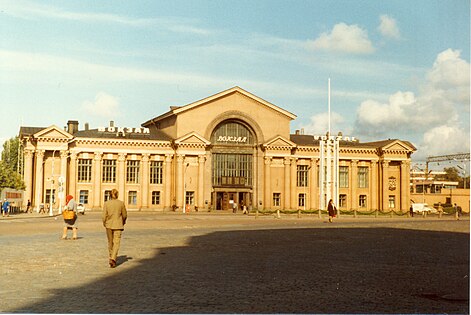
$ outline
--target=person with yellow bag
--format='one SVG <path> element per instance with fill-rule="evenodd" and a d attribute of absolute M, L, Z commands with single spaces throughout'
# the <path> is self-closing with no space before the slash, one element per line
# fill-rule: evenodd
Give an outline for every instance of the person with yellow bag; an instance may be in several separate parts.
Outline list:
<path fill-rule="evenodd" d="M 72 229 L 73 233 L 72 239 L 77 241 L 77 228 L 78 230 L 77 221 L 77 204 L 74 199 L 72 195 L 67 195 L 66 198 L 66 205 L 63 212 L 62 213 L 64 220 L 63 234 L 61 238 L 61 239 L 66 240 L 67 238 L 67 233 L 69 229 Z"/>

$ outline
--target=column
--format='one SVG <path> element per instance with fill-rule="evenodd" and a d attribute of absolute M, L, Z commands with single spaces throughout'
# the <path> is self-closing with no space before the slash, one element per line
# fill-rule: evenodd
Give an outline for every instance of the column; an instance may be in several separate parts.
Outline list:
<path fill-rule="evenodd" d="M 171 165 L 172 159 L 172 155 L 168 154 L 167 154 L 163 163 L 164 167 L 164 176 L 163 180 L 165 184 L 164 185 L 164 197 L 165 195 L 163 202 L 164 208 L 171 209 L 173 204 L 171 198 L 171 187 L 172 182 L 171 171 L 172 170 Z"/>
<path fill-rule="evenodd" d="M 290 169 L 291 161 L 289 157 L 285 157 L 284 160 L 284 208 L 286 209 L 290 209 L 291 196 L 290 193 Z"/>
<path fill-rule="evenodd" d="M 183 179 L 183 171 L 184 155 L 179 154 L 178 156 L 177 154 L 177 160 L 176 181 L 176 206 L 179 207 L 180 212 L 182 212 L 184 208 L 182 207 L 184 206 L 183 193 L 184 186 Z"/>
<path fill-rule="evenodd" d="M 317 190 L 319 178 L 318 177 L 318 166 L 319 160 L 317 159 L 311 159 L 310 178 L 309 184 L 310 194 L 308 206 L 309 209 L 313 209 L 317 208 L 318 204 L 318 188 Z"/>
<path fill-rule="evenodd" d="M 381 199 L 382 209 L 380 210 L 388 210 L 388 198 L 389 194 L 388 187 L 389 187 L 388 182 L 388 178 L 389 174 L 388 170 L 389 166 L 389 161 L 383 161 L 382 164 L 382 188 Z"/>
<path fill-rule="evenodd" d="M 351 180 L 349 184 L 350 190 L 350 201 L 349 199 L 350 210 L 358 209 L 359 207 L 359 200 L 357 195 L 358 177 L 358 160 L 351 160 L 350 171 L 351 169 L 351 174 L 350 178 Z"/>
<path fill-rule="evenodd" d="M 290 197 L 291 195 L 290 209 L 297 209 L 298 202 L 297 197 L 297 192 L 296 194 L 297 188 L 297 158 L 291 158 L 291 164 L 290 185 Z M 306 203 L 306 198 L 305 201 Z"/>
<path fill-rule="evenodd" d="M 119 198 L 127 204 L 126 199 L 125 193 L 126 173 L 126 164 L 125 166 L 126 160 L 126 153 L 119 153 L 118 156 L 118 169 L 117 174 L 118 186 Z"/>
<path fill-rule="evenodd" d="M 204 155 L 199 155 L 198 158 L 198 188 L 197 204 L 198 208 L 203 209 L 204 205 L 204 172 L 206 156 Z"/>
<path fill-rule="evenodd" d="M 45 151 L 43 150 L 37 150 L 36 153 L 36 158 L 35 177 L 34 175 L 35 181 L 35 185 L 34 189 L 35 193 L 35 197 L 33 201 L 33 207 L 35 207 L 37 212 L 39 212 L 39 208 L 42 201 L 43 185 L 43 162 Z"/>
<path fill-rule="evenodd" d="M 401 164 L 401 181 L 400 194 L 401 210 L 402 212 L 406 212 L 408 210 L 408 206 L 410 198 L 410 188 L 409 181 L 410 171 L 409 173 L 410 162 L 408 161 L 402 161 Z"/>
<path fill-rule="evenodd" d="M 77 153 L 73 152 L 72 152 L 70 156 L 70 164 L 68 180 L 64 181 L 67 183 L 68 181 L 69 191 L 65 190 L 65 194 L 67 195 L 67 193 L 75 196 L 76 192 L 76 176 L 77 172 L 76 167 L 77 157 Z"/>
<path fill-rule="evenodd" d="M 60 169 L 59 190 L 59 195 L 58 193 L 60 204 L 59 209 L 60 213 L 62 211 L 62 207 L 65 206 L 65 200 L 67 188 L 67 180 L 66 182 L 67 174 L 67 165 L 68 151 L 64 150 L 60 152 Z M 76 200 L 78 201 L 78 197 Z"/>
<path fill-rule="evenodd" d="M 264 208 L 267 209 L 271 209 L 271 177 L 270 179 L 271 171 L 270 173 L 271 167 L 271 157 L 265 157 L 265 193 Z"/>
<path fill-rule="evenodd" d="M 378 166 L 377 161 L 371 161 L 371 176 L 370 187 L 371 194 L 370 192 L 371 198 L 371 203 L 370 210 L 375 210 L 379 209 L 378 202 L 378 184 L 379 180 L 378 175 Z"/>
<path fill-rule="evenodd" d="M 94 172 L 92 188 L 93 186 L 93 209 L 99 209 L 101 206 L 101 190 L 102 168 L 102 153 L 100 152 L 95 152 L 93 162 L 93 167 L 92 165 Z"/>
<path fill-rule="evenodd" d="M 25 197 L 23 201 L 23 207 L 26 209 L 28 199 L 32 202 L 33 198 L 32 191 L 33 193 L 33 154 L 34 154 L 32 150 L 27 150 L 25 149 L 23 155 L 24 153 L 24 160 L 25 158 L 24 165 L 24 173 L 23 177 L 25 184 Z"/>
<path fill-rule="evenodd" d="M 142 170 L 141 191 L 141 208 L 147 209 L 149 206 L 149 182 L 150 184 L 149 177 L 149 162 L 150 154 L 142 154 L 142 160 L 141 158 L 142 166 Z"/>

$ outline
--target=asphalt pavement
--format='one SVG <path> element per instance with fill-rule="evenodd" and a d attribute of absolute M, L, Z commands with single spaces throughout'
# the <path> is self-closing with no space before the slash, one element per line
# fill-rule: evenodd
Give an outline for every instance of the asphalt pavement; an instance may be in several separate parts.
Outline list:
<path fill-rule="evenodd" d="M 121 243 L 117 268 L 111 269 L 108 264 L 106 237 L 99 212 L 90 212 L 78 218 L 79 240 L 60 240 L 63 222 L 61 217 L 35 214 L 18 214 L 0 218 L 0 312 L 5 313 L 312 313 L 320 314 L 331 313 L 450 313 L 469 314 L 469 216 L 459 220 L 449 217 L 379 218 L 342 216 L 330 224 L 325 217 L 320 219 L 315 215 L 260 216 L 225 213 L 178 213 L 130 212 Z"/>

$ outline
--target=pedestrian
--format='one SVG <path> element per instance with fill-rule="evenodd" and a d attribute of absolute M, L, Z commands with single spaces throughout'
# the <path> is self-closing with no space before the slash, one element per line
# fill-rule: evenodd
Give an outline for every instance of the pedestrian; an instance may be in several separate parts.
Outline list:
<path fill-rule="evenodd" d="M 26 213 L 29 213 L 31 209 L 31 201 L 28 199 L 26 211 Z"/>
<path fill-rule="evenodd" d="M 460 216 L 461 212 L 460 214 L 460 208 L 462 208 L 456 205 L 458 204 L 454 203 L 454 207 L 453 207 L 455 214 L 456 221 L 457 220 L 459 220 Z"/>
<path fill-rule="evenodd" d="M 414 206 L 410 205 L 410 210 L 409 208 L 410 214 L 411 215 L 409 216 L 414 217 L 414 214 L 413 207 Z"/>
<path fill-rule="evenodd" d="M 329 222 L 331 223 L 333 222 L 333 218 L 336 216 L 336 212 L 337 210 L 334 204 L 332 199 L 330 199 L 328 204 L 328 208 Z"/>
<path fill-rule="evenodd" d="M 5 198 L 3 203 L 2 206 L 2 213 L 3 217 L 5 216 L 9 216 L 9 201 Z"/>
<path fill-rule="evenodd" d="M 111 268 L 115 268 L 117 264 L 117 258 L 120 245 L 121 238 L 127 218 L 127 213 L 126 208 L 124 202 L 118 199 L 119 192 L 115 189 L 112 189 L 111 194 L 111 199 L 104 203 L 102 217 L 103 225 L 106 229 L 108 244 L 109 260 L 109 264 Z"/>
<path fill-rule="evenodd" d="M 67 233 L 69 229 L 71 229 L 73 233 L 72 237 L 73 241 L 78 239 L 77 234 L 78 225 L 77 224 L 77 204 L 74 199 L 72 195 L 67 195 L 66 198 L 66 206 L 65 206 L 63 214 L 64 220 L 63 235 L 62 235 L 61 239 L 66 240 L 67 238 Z M 70 216 L 67 216 L 67 212 L 68 212 Z"/>

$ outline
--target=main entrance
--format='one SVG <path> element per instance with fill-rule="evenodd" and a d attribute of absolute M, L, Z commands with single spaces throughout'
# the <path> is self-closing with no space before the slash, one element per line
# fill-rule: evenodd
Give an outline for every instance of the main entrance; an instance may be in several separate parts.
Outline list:
<path fill-rule="evenodd" d="M 251 197 L 251 192 L 224 191 L 220 191 L 215 193 L 216 197 L 216 204 L 215 206 L 216 210 L 234 210 L 234 207 L 238 211 L 243 210 L 244 205 L 248 209 L 250 209 L 252 204 Z"/>
<path fill-rule="evenodd" d="M 253 134 L 247 125 L 243 122 L 236 120 L 227 120 L 218 125 L 213 132 L 211 137 L 211 141 L 213 145 L 212 154 L 212 161 L 213 209 L 218 210 L 242 210 L 244 206 L 250 208 L 252 204 L 252 194 L 253 170 L 254 138 Z"/>

